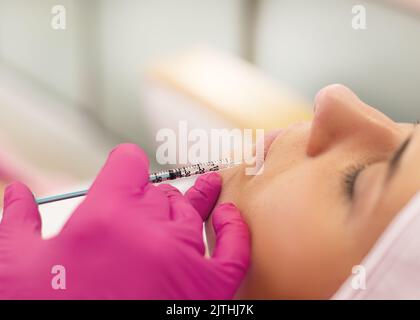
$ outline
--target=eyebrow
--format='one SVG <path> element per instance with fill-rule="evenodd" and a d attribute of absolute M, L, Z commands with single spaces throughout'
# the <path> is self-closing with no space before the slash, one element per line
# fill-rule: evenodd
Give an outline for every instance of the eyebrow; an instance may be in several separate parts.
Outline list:
<path fill-rule="evenodd" d="M 412 138 L 413 134 L 411 134 L 401 145 L 396 151 L 389 162 L 388 171 L 386 180 L 388 181 L 394 176 L 396 171 L 403 156 L 405 151 L 407 150 L 409 145 L 412 140 Z"/>

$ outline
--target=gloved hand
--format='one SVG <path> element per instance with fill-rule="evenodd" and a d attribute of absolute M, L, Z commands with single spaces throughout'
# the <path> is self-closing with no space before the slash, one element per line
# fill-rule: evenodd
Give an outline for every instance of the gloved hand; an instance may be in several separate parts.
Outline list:
<path fill-rule="evenodd" d="M 248 229 L 235 206 L 229 203 L 219 205 L 214 212 L 213 223 L 217 237 L 217 243 L 212 257 L 206 259 L 202 233 L 202 224 L 212 210 L 220 191 L 222 181 L 216 172 L 199 177 L 195 184 L 184 196 L 174 187 L 164 184 L 157 186 L 148 183 L 149 168 L 148 160 L 144 152 L 137 145 L 125 144 L 114 149 L 89 191 L 87 196 L 56 237 L 46 240 L 41 238 L 41 220 L 33 195 L 27 187 L 19 183 L 14 183 L 6 189 L 4 213 L 0 226 L 0 298 L 37 299 L 231 299 L 248 269 L 250 246 Z"/>

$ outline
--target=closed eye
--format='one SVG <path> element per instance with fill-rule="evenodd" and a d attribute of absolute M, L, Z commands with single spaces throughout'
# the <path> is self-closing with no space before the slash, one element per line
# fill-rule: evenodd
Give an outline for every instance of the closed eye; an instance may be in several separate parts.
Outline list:
<path fill-rule="evenodd" d="M 355 185 L 357 178 L 360 174 L 368 165 L 363 164 L 361 165 L 354 165 L 347 169 L 344 175 L 344 179 L 345 191 L 349 198 L 352 199 L 354 198 Z M 395 172 L 398 167 L 399 163 L 408 147 L 412 138 L 413 134 L 411 134 L 400 146 L 395 152 L 392 156 L 389 162 L 387 176 L 386 181 L 392 178 Z M 414 125 L 413 132 L 419 123 L 419 120 Z"/>
<path fill-rule="evenodd" d="M 366 165 L 357 165 L 359 166 L 354 165 L 347 169 L 344 175 L 344 179 L 345 191 L 347 195 L 350 199 L 353 199 L 354 195 L 354 191 L 355 185 L 357 178 L 362 171 L 366 168 Z"/>

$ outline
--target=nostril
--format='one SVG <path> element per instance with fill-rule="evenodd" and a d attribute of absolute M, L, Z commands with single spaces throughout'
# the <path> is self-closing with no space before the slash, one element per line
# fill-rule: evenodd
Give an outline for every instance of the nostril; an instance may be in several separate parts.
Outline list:
<path fill-rule="evenodd" d="M 314 101 L 313 108 L 313 114 L 317 113 L 316 112 L 316 110 L 317 106 L 315 102 Z"/>

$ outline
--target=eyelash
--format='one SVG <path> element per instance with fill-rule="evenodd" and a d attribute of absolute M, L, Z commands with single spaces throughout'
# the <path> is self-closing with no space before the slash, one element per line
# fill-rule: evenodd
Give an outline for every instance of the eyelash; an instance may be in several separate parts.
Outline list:
<path fill-rule="evenodd" d="M 362 171 L 366 168 L 366 165 L 355 165 L 347 169 L 347 170 L 344 175 L 344 181 L 346 194 L 348 195 L 350 199 L 352 199 L 354 195 L 354 188 L 357 178 Z M 420 125 L 420 120 L 418 120 L 413 123 L 415 127 L 416 126 Z"/>
<path fill-rule="evenodd" d="M 354 195 L 354 188 L 356 180 L 359 174 L 365 169 L 366 165 L 361 165 L 357 166 L 353 166 L 348 169 L 347 170 L 344 175 L 344 182 L 346 194 L 348 195 L 350 199 L 352 199 Z"/>

